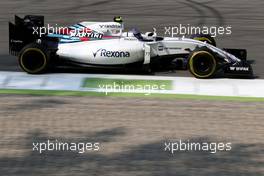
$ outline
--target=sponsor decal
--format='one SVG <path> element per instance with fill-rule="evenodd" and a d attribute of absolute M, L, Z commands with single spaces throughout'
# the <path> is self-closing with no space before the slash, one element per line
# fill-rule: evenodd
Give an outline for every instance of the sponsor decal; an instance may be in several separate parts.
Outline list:
<path fill-rule="evenodd" d="M 101 39 L 103 38 L 103 34 L 99 33 L 92 32 L 88 32 L 75 30 L 76 31 L 72 31 L 71 33 L 71 37 L 80 37 L 95 38 Z"/>
<path fill-rule="evenodd" d="M 138 39 L 131 37 L 127 37 L 125 38 L 124 39 L 124 40 L 128 40 L 132 41 L 133 39 L 133 41 Z"/>
<path fill-rule="evenodd" d="M 249 67 L 230 67 L 230 70 L 233 71 L 249 71 Z"/>
<path fill-rule="evenodd" d="M 168 50 L 181 50 L 183 48 L 175 47 L 166 47 L 163 49 Z"/>
<path fill-rule="evenodd" d="M 158 46 L 158 50 L 161 51 L 163 51 L 164 47 L 162 46 Z"/>
<path fill-rule="evenodd" d="M 121 28 L 121 25 L 111 24 L 113 25 L 99 25 L 101 29 L 102 28 Z"/>
<path fill-rule="evenodd" d="M 98 56 L 98 54 L 102 57 L 113 57 L 117 58 L 118 57 L 130 57 L 130 53 L 126 51 L 111 51 L 104 49 L 101 48 L 99 49 L 95 52 L 93 54 L 94 57 Z"/>
<path fill-rule="evenodd" d="M 10 42 L 13 43 L 23 43 L 23 41 L 21 40 L 15 40 L 11 39 Z"/>

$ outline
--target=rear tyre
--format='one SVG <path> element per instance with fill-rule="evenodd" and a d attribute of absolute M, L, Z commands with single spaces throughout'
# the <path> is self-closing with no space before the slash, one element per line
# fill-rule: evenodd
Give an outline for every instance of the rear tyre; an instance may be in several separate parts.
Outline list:
<path fill-rule="evenodd" d="M 188 68 L 191 74 L 195 76 L 197 78 L 204 79 L 213 77 L 215 75 L 217 68 L 217 61 L 215 56 L 213 52 L 206 48 L 201 48 L 194 50 L 190 55 L 188 59 Z"/>
<path fill-rule="evenodd" d="M 192 39 L 204 42 L 206 42 L 214 46 L 216 46 L 216 42 L 214 38 L 207 34 L 194 34 L 196 35 L 192 35 L 191 38 Z"/>
<path fill-rule="evenodd" d="M 47 71 L 49 64 L 49 55 L 45 46 L 36 43 L 33 43 L 26 45 L 21 51 L 19 55 L 19 64 L 22 70 L 30 74 L 39 74 L 44 72 Z"/>

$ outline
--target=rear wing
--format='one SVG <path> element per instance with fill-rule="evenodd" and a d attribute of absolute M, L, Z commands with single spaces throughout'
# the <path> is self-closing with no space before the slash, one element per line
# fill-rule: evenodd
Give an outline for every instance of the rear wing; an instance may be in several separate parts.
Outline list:
<path fill-rule="evenodd" d="M 22 48 L 26 45 L 35 41 L 41 37 L 33 30 L 44 26 L 44 16 L 27 15 L 23 18 L 21 18 L 15 15 L 15 18 L 14 23 L 10 22 L 9 23 L 9 53 L 12 55 L 18 55 Z"/>

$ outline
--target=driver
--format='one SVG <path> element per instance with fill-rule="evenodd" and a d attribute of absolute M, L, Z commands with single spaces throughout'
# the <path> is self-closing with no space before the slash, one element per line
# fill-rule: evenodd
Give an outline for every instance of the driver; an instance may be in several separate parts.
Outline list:
<path fill-rule="evenodd" d="M 154 31 L 152 32 L 147 32 L 143 37 L 140 31 L 136 28 L 134 28 L 131 30 L 133 34 L 138 40 L 143 41 L 154 41 L 155 37 L 156 37 L 156 33 Z"/>

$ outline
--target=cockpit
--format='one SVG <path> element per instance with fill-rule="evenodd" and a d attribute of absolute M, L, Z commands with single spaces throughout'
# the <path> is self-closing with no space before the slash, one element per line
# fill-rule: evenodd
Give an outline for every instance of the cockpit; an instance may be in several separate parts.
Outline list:
<path fill-rule="evenodd" d="M 137 28 L 133 28 L 131 31 L 134 37 L 136 37 L 138 40 L 147 42 L 158 41 L 163 40 L 163 37 L 158 37 L 155 29 L 153 29 L 153 32 L 147 32 L 144 34 L 141 33 Z"/>

